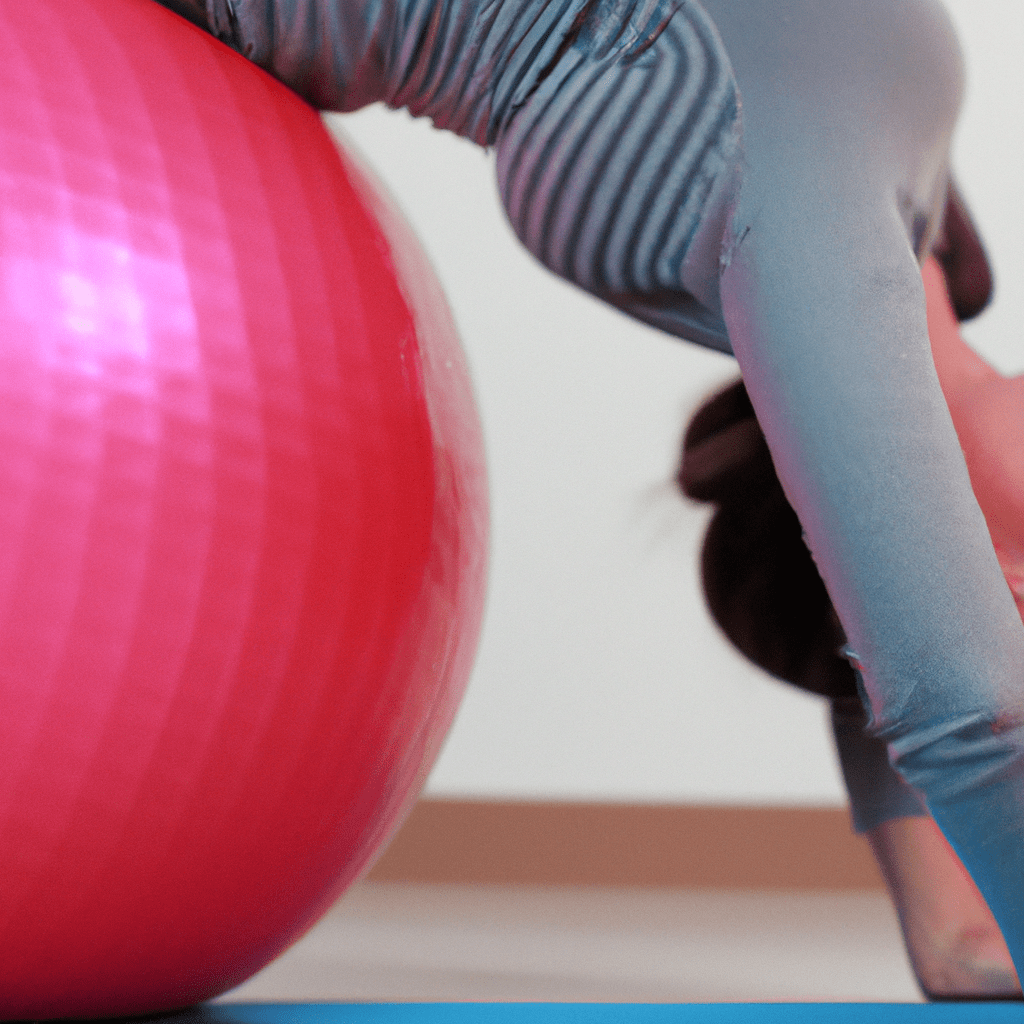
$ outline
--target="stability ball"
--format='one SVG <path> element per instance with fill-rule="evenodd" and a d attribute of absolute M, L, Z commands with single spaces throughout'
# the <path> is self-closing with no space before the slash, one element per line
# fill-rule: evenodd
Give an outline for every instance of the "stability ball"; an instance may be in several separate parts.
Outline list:
<path fill-rule="evenodd" d="M 207 999 L 248 978 L 302 934 L 370 863 L 416 795 L 454 713 L 469 671 L 481 616 L 487 509 L 481 439 L 463 358 L 436 283 L 412 239 L 364 171 L 336 148 L 313 110 L 257 68 L 152 0 L 17 0 L 0 5 L 0 1019 L 107 1016 L 160 1012 Z"/>

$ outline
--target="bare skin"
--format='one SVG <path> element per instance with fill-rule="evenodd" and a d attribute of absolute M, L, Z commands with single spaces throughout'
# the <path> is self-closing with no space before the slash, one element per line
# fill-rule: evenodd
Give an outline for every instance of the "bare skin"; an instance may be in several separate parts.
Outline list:
<path fill-rule="evenodd" d="M 1021 999 L 1021 987 L 1003 937 L 988 907 L 957 856 L 930 817 L 891 819 L 866 834 L 883 875 L 900 920 L 909 959 L 923 992 L 930 999 Z"/>

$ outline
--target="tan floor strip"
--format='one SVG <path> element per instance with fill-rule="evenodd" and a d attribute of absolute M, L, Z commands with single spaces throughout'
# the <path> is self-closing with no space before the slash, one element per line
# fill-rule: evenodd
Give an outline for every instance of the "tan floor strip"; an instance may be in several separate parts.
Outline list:
<path fill-rule="evenodd" d="M 733 889 L 794 889 L 837 890 L 876 889 L 884 887 L 865 841 L 851 833 L 847 811 L 833 808 L 787 808 L 463 801 L 424 799 L 414 808 L 408 820 L 369 875 L 375 881 L 393 881 L 662 886 Z"/>

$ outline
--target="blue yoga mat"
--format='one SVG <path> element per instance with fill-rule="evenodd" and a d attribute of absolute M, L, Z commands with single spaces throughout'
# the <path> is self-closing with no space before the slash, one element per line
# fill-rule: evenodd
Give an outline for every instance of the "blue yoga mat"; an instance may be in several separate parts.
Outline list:
<path fill-rule="evenodd" d="M 1024 1003 L 991 1002 L 985 1003 L 893 1004 L 880 1003 L 720 1004 L 657 1004 L 431 1003 L 427 1004 L 299 1003 L 288 1004 L 226 1003 L 206 1006 L 180 1014 L 152 1019 L 160 1024 L 872 1024 L 876 1022 L 908 1024 L 1024 1024 Z"/>

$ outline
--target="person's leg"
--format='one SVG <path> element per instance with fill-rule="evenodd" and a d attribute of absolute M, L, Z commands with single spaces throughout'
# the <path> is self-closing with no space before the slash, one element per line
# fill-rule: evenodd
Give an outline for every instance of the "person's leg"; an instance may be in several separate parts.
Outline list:
<path fill-rule="evenodd" d="M 849 797 L 853 827 L 870 841 L 901 924 L 909 959 L 928 998 L 1015 997 L 1018 993 L 1012 965 L 995 921 L 957 858 L 929 816 L 923 800 L 890 765 L 886 743 L 865 733 L 866 718 L 849 664 L 836 653 L 844 640 L 827 594 L 800 534 L 799 522 L 781 492 L 766 444 L 740 380 L 708 399 L 693 416 L 686 431 L 677 482 L 687 496 L 716 507 L 702 550 L 702 580 L 710 611 L 730 642 L 755 664 L 780 679 L 831 700 L 833 733 Z"/>
<path fill-rule="evenodd" d="M 923 992 L 931 999 L 1020 998 L 1021 991 L 1008 950 L 994 917 L 958 858 L 928 813 L 923 800 L 892 768 L 885 743 L 865 733 L 866 717 L 858 699 L 837 698 L 832 705 L 832 723 L 840 762 L 850 801 L 853 826 L 869 843 L 886 884 L 900 923 L 909 959 Z"/>
<path fill-rule="evenodd" d="M 922 2 L 818 3 L 790 0 L 765 5 L 714 1 L 744 96 L 745 173 L 722 278 L 723 303 L 731 341 L 786 492 L 796 509 L 847 635 L 871 710 L 871 731 L 886 742 L 895 765 L 918 792 L 985 894 L 1017 963 L 1024 963 L 1024 717 L 1019 710 L 1024 679 L 1024 633 L 997 561 L 936 376 L 928 343 L 923 289 L 914 253 L 928 250 L 930 198 L 944 195 L 943 162 L 959 100 L 959 64 L 948 26 L 935 5 Z"/>
<path fill-rule="evenodd" d="M 923 800 L 891 766 L 885 742 L 866 734 L 866 718 L 849 665 L 836 655 L 844 637 L 801 535 L 798 520 L 783 496 L 768 450 L 741 380 L 710 398 L 693 416 L 685 433 L 678 482 L 685 495 L 717 508 L 703 546 L 702 577 L 709 608 L 728 639 L 755 664 L 791 684 L 831 698 L 833 729 L 856 832 L 866 835 L 885 878 L 902 926 L 908 953 L 923 988 L 932 998 L 1016 997 L 1020 991 L 1000 930 L 973 883 L 929 816 Z M 943 390 L 953 406 L 956 428 L 974 442 L 968 449 L 968 468 L 990 527 L 1003 523 L 1003 546 L 1024 548 L 1024 479 L 1020 475 L 1020 444 L 1014 443 L 1024 414 L 1016 381 L 1004 379 L 963 343 L 950 297 L 958 283 L 931 261 L 924 269 L 930 341 Z M 1010 398 L 992 409 L 993 388 Z M 1013 568 L 1003 564 L 1009 582 Z"/>
<path fill-rule="evenodd" d="M 603 0 L 587 0 L 555 60 L 527 87 L 495 134 L 499 188 L 511 224 L 527 248 L 549 269 L 614 305 L 680 337 L 728 352 L 729 346 L 718 300 L 718 259 L 729 206 L 735 194 L 740 154 L 740 115 L 732 69 L 713 24 L 698 3 L 679 4 L 671 0 L 619 5 Z"/>
<path fill-rule="evenodd" d="M 910 961 L 923 992 L 930 1000 L 1021 999 L 1021 989 L 1007 946 L 989 908 L 960 861 L 930 816 L 889 818 L 865 833 L 884 878 L 899 919 Z"/>

